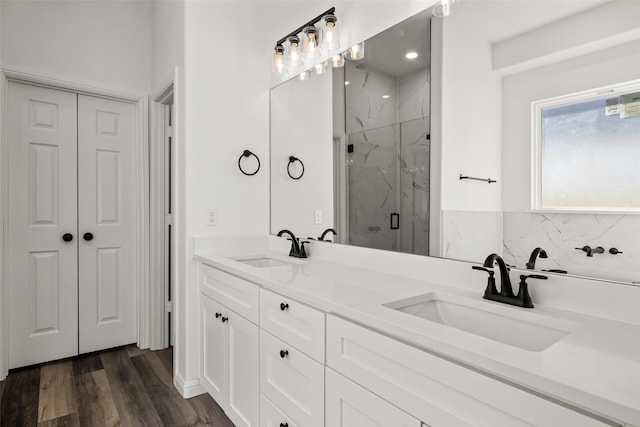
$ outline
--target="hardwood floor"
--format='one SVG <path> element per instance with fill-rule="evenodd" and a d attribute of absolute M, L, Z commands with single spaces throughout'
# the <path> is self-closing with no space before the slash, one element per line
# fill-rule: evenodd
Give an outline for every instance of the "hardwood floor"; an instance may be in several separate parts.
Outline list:
<path fill-rule="evenodd" d="M 205 394 L 187 400 L 182 398 L 173 385 L 172 374 L 172 349 L 153 352 L 148 350 L 140 350 L 135 345 L 103 352 L 90 354 L 13 371 L 0 384 L 0 427 L 84 427 L 121 426 L 125 427 L 150 426 L 196 426 L 233 427 L 232 423 L 211 397 Z"/>

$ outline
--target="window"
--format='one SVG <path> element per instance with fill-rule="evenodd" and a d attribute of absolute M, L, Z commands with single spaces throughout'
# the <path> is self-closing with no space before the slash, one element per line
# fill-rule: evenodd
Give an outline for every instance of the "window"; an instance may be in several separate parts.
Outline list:
<path fill-rule="evenodd" d="M 534 188 L 534 208 L 546 210 L 605 211 L 640 211 L 640 81 L 632 85 L 605 88 L 594 92 L 567 96 L 534 103 Z"/>

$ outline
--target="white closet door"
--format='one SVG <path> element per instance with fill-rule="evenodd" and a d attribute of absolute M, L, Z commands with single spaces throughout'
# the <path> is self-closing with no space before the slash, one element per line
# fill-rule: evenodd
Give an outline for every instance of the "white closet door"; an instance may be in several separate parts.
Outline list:
<path fill-rule="evenodd" d="M 136 110 L 133 104 L 78 94 L 78 202 L 80 207 L 78 215 L 79 245 L 78 269 L 79 273 L 79 352 L 84 353 L 135 342 L 137 338 L 136 315 L 137 297 L 136 290 L 137 266 L 144 262 L 136 258 Z"/>
<path fill-rule="evenodd" d="M 8 170 L 9 174 L 8 253 L 7 261 L 9 309 L 9 367 L 13 368 L 71 356 L 77 354 L 77 275 L 76 260 L 78 243 L 77 226 L 77 164 L 76 151 L 77 129 L 77 94 L 14 83 L 8 85 L 7 123 L 8 127 Z M 66 243 L 62 236 L 68 232 L 74 239 Z"/>

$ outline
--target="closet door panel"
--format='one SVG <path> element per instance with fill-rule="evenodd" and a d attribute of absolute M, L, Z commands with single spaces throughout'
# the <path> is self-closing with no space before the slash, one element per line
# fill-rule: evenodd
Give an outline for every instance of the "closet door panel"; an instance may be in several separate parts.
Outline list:
<path fill-rule="evenodd" d="M 11 82 L 8 86 L 7 120 L 8 150 L 8 255 L 7 262 L 9 310 L 9 367 L 14 368 L 66 357 L 77 354 L 77 206 L 77 164 L 76 151 L 77 129 L 77 95 L 72 93 Z"/>
<path fill-rule="evenodd" d="M 115 346 L 136 342 L 136 314 L 138 265 L 142 265 L 143 260 L 136 259 L 136 129 L 136 110 L 134 104 L 95 97 L 78 95 L 78 169 L 79 173 L 78 192 L 79 214 L 78 224 L 80 236 L 79 241 L 79 347 L 81 353 L 94 351 Z"/>

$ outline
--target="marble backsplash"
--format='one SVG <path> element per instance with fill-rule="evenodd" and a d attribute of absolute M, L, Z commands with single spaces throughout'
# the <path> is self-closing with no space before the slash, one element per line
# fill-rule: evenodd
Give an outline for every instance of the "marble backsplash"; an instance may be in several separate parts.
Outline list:
<path fill-rule="evenodd" d="M 489 253 L 499 253 L 508 264 L 524 269 L 533 249 L 540 247 L 548 253 L 548 259 L 537 259 L 536 270 L 551 269 L 565 270 L 572 275 L 627 282 L 640 282 L 640 215 L 622 214 L 594 214 L 465 211 L 443 210 L 442 218 L 443 257 L 481 263 Z M 586 253 L 577 249 L 587 245 L 593 248 L 602 246 L 606 252 L 588 257 Z M 622 252 L 615 255 L 608 252 L 613 247 Z"/>

